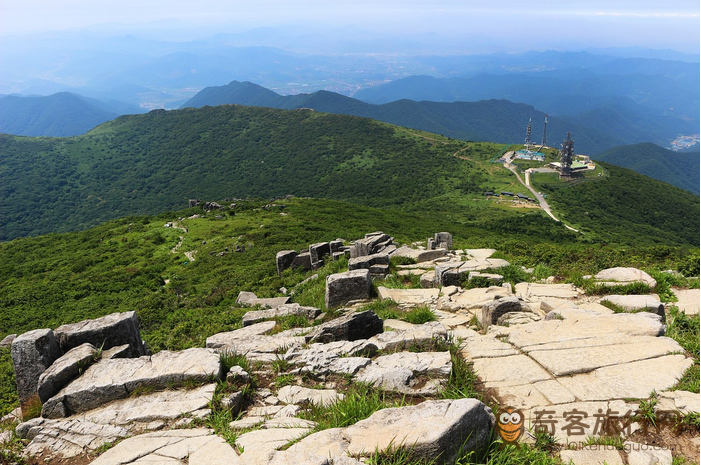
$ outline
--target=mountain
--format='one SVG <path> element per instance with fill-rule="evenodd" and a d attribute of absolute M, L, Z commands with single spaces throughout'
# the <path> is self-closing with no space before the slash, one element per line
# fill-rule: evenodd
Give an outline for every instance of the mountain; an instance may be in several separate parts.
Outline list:
<path fill-rule="evenodd" d="M 526 123 L 530 117 L 536 122 L 536 128 L 546 115 L 529 105 L 513 103 L 505 100 L 489 100 L 474 102 L 440 102 L 401 100 L 379 105 L 370 104 L 332 92 L 318 91 L 311 94 L 300 94 L 289 96 L 282 96 L 253 83 L 234 81 L 225 86 L 211 87 L 202 90 L 182 107 L 201 107 L 205 105 L 239 104 L 284 109 L 310 108 L 318 111 L 366 117 L 406 127 L 423 130 L 462 140 L 520 142 L 524 140 Z M 550 117 L 548 125 L 551 143 L 557 145 L 569 130 L 576 134 L 578 151 L 582 153 L 596 153 L 611 147 L 624 144 L 624 140 L 611 135 L 600 129 L 589 128 L 569 119 Z M 537 132 L 532 140 L 539 141 L 542 132 Z"/>
<path fill-rule="evenodd" d="M 368 206 L 401 209 L 414 212 L 444 212 L 454 221 L 480 224 L 483 229 L 519 233 L 530 231 L 545 238 L 541 224 L 549 225 L 552 240 L 564 239 L 564 225 L 544 220 L 540 214 L 525 216 L 484 199 L 482 192 L 523 189 L 511 173 L 490 161 L 505 148 L 502 144 L 463 142 L 358 117 L 322 113 L 310 110 L 285 110 L 229 105 L 172 111 L 156 110 L 144 115 L 126 115 L 102 125 L 78 138 L 30 138 L 2 135 L 0 143 L 0 240 L 51 232 L 81 230 L 112 218 L 178 208 L 193 198 L 214 199 L 244 197 L 273 197 L 287 195 L 337 199 Z M 609 176 L 597 180 L 583 179 L 583 185 L 597 184 L 596 196 L 577 198 L 577 205 L 561 207 L 574 224 L 588 220 L 583 213 L 601 208 L 601 198 L 615 198 L 616 192 L 625 186 L 647 185 L 659 204 L 674 203 L 674 208 L 660 209 L 653 218 L 635 210 L 620 213 L 614 201 L 605 214 L 621 217 L 617 224 L 626 234 L 610 233 L 605 224 L 590 221 L 588 234 L 580 240 L 638 243 L 698 244 L 698 217 L 689 213 L 698 211 L 699 198 L 685 191 L 614 166 L 606 168 Z M 552 196 L 554 201 L 572 191 L 555 184 Z"/>
<path fill-rule="evenodd" d="M 643 143 L 639 144 L 616 147 L 599 154 L 595 158 L 612 164 L 630 169 L 650 177 L 676 186 L 698 195 L 700 182 L 699 172 L 700 168 L 700 154 L 698 148 L 693 152 L 676 152 L 668 150 L 651 143 Z"/>
<path fill-rule="evenodd" d="M 48 96 L 30 96 L 26 97 L 10 95 L 0 98 L 0 132 L 13 135 L 63 137 L 83 134 L 100 124 L 113 119 L 121 114 L 143 112 L 139 108 L 116 101 L 105 103 L 97 100 L 66 92 L 62 92 Z"/>

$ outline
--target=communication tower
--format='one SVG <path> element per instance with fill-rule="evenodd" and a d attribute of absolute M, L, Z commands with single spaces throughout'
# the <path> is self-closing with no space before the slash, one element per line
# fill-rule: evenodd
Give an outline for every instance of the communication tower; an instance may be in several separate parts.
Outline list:
<path fill-rule="evenodd" d="M 529 118 L 529 121 L 527 127 L 527 131 L 525 140 L 525 144 L 526 150 L 530 150 L 530 146 L 532 145 L 531 139 L 532 123 L 532 118 Z"/>
<path fill-rule="evenodd" d="M 571 137 L 571 132 L 568 132 L 566 138 L 561 145 L 561 149 L 560 153 L 561 157 L 561 166 L 560 177 L 570 177 L 572 174 L 572 170 L 571 166 L 574 158 L 574 142 Z"/>
<path fill-rule="evenodd" d="M 548 121 L 547 118 L 547 113 L 545 116 L 543 134 L 541 146 L 541 149 L 545 147 L 546 141 L 546 134 Z"/>

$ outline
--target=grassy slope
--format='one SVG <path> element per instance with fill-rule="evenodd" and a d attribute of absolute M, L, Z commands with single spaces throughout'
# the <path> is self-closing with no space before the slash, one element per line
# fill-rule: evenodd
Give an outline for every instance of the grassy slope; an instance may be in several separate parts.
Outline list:
<path fill-rule="evenodd" d="M 684 152 L 680 153 L 668 150 L 651 143 L 638 144 L 616 147 L 600 154 L 595 159 L 630 169 L 689 191 L 699 195 L 699 151 L 688 153 Z"/>

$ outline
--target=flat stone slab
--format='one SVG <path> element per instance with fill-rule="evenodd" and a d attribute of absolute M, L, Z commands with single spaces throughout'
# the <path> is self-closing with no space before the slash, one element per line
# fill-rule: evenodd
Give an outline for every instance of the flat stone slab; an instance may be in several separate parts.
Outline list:
<path fill-rule="evenodd" d="M 504 267 L 509 266 L 509 262 L 503 259 L 485 258 L 474 258 L 464 262 L 459 268 L 460 273 L 461 272 L 480 271 L 488 269 L 496 269 Z"/>
<path fill-rule="evenodd" d="M 497 360 L 490 358 L 479 358 L 474 360 L 474 368 L 480 378 L 489 386 L 500 386 L 519 385 L 552 379 L 552 376 L 532 359 L 525 355 L 519 354 L 502 357 Z"/>
<path fill-rule="evenodd" d="M 616 267 L 603 270 L 598 273 L 594 276 L 594 280 L 602 284 L 611 286 L 631 284 L 631 283 L 640 282 L 648 285 L 649 287 L 654 288 L 657 283 L 655 279 L 645 272 L 636 268 L 624 267 Z"/>
<path fill-rule="evenodd" d="M 440 310 L 455 311 L 462 309 L 466 310 L 477 309 L 481 309 L 486 304 L 496 299 L 513 294 L 510 289 L 500 286 L 491 286 L 488 288 L 478 288 L 463 290 L 449 296 L 444 296 L 439 300 L 438 307 Z"/>
<path fill-rule="evenodd" d="M 378 350 L 394 351 L 395 350 L 405 350 L 413 346 L 424 346 L 431 343 L 437 339 L 445 339 L 447 336 L 447 331 L 443 324 L 434 321 L 425 323 L 421 325 L 411 325 L 407 329 L 390 331 L 383 332 L 368 339 L 368 343 L 376 346 Z"/>
<path fill-rule="evenodd" d="M 242 463 L 236 451 L 212 430 L 206 429 L 181 429 L 158 432 L 148 433 L 126 439 L 107 451 L 92 462 L 92 465 L 160 464 L 189 465 L 235 465 Z"/>
<path fill-rule="evenodd" d="M 668 410 L 679 411 L 684 414 L 696 413 L 698 414 L 700 410 L 700 395 L 698 394 L 686 391 L 666 391 L 658 393 L 658 406 L 660 410 Z"/>
<path fill-rule="evenodd" d="M 700 293 L 699 289 L 672 289 L 678 300 L 679 301 L 671 304 L 672 305 L 677 306 L 681 311 L 688 315 L 694 315 L 699 313 L 700 302 Z"/>
<path fill-rule="evenodd" d="M 215 349 L 220 352 L 229 351 L 244 354 L 251 360 L 260 361 L 275 361 L 275 354 L 284 348 L 304 343 L 304 337 L 287 333 L 281 333 L 273 335 L 267 335 L 276 325 L 275 321 L 260 322 L 237 330 L 216 334 L 207 338 L 206 343 L 207 348 Z"/>
<path fill-rule="evenodd" d="M 246 327 L 265 320 L 269 320 L 276 318 L 291 316 L 302 316 L 310 320 L 318 316 L 322 311 L 313 307 L 303 307 L 296 303 L 294 304 L 286 304 L 270 309 L 247 312 L 242 319 L 242 325 Z"/>
<path fill-rule="evenodd" d="M 42 402 L 45 402 L 54 395 L 74 378 L 78 376 L 82 370 L 85 370 L 93 361 L 96 351 L 95 347 L 89 343 L 85 343 L 70 350 L 59 358 L 45 371 L 39 376 L 37 391 Z"/>
<path fill-rule="evenodd" d="M 469 256 L 476 259 L 486 259 L 491 257 L 497 251 L 494 249 L 465 249 L 464 252 Z"/>
<path fill-rule="evenodd" d="M 187 381 L 196 382 L 207 382 L 216 378 L 221 379 L 223 375 L 218 353 L 212 350 L 192 348 L 179 352 L 162 351 L 152 356 L 146 356 L 135 359 L 117 359 L 101 360 L 91 366 L 78 378 L 45 403 L 42 410 L 42 416 L 49 418 L 58 418 L 95 409 L 112 401 L 125 398 L 139 388 L 162 389 Z"/>
<path fill-rule="evenodd" d="M 502 357 L 521 354 L 510 344 L 499 340 L 493 335 L 485 335 L 467 339 L 463 342 L 461 347 L 463 356 L 468 360 L 472 360 L 480 358 L 489 358 Z"/>
<path fill-rule="evenodd" d="M 237 298 L 237 303 L 250 305 L 255 306 L 257 305 L 266 308 L 276 308 L 282 305 L 288 304 L 290 301 L 290 297 L 258 298 L 255 293 L 250 292 L 242 291 Z"/>
<path fill-rule="evenodd" d="M 571 299 L 576 299 L 580 295 L 574 285 L 570 284 L 551 284 L 529 283 L 517 283 L 515 286 L 515 291 L 516 295 L 524 299 L 541 299 L 548 298 Z"/>
<path fill-rule="evenodd" d="M 326 406 L 344 398 L 343 394 L 339 394 L 337 391 L 329 389 L 311 389 L 298 386 L 287 385 L 280 389 L 277 394 L 278 399 L 287 404 L 295 404 L 308 403 L 322 406 Z"/>
<path fill-rule="evenodd" d="M 421 352 L 417 353 L 405 352 L 400 352 L 394 354 L 382 356 L 375 358 L 370 365 L 359 372 L 355 377 L 356 381 L 367 383 L 388 390 L 409 394 L 435 394 L 440 386 L 450 375 L 452 368 L 452 364 L 449 352 Z M 428 376 L 431 380 L 420 386 L 417 378 L 422 375 Z"/>
<path fill-rule="evenodd" d="M 172 421 L 185 414 L 199 413 L 203 410 L 209 411 L 209 403 L 213 400 L 216 384 L 209 384 L 190 390 L 168 390 L 120 400 L 111 403 L 105 406 L 77 415 L 72 418 L 99 424 L 121 426 L 127 427 L 135 423 L 140 423 Z"/>
<path fill-rule="evenodd" d="M 244 433 L 236 439 L 236 444 L 239 449 L 243 451 L 240 457 L 241 464 L 263 464 L 268 463 L 277 449 L 296 439 L 308 434 L 311 430 L 310 428 L 270 428 Z"/>
<path fill-rule="evenodd" d="M 673 465 L 673 458 L 671 450 L 663 449 L 659 446 L 648 445 L 627 441 L 623 444 L 627 453 L 628 465 Z"/>
<path fill-rule="evenodd" d="M 400 305 L 404 304 L 411 305 L 428 305 L 435 302 L 438 298 L 439 294 L 439 289 L 391 289 L 380 286 L 378 289 L 378 293 L 381 300 L 392 300 Z"/>
<path fill-rule="evenodd" d="M 607 301 L 616 305 L 629 312 L 646 311 L 660 315 L 664 322 L 665 318 L 665 306 L 660 301 L 657 295 L 608 295 L 600 299 L 600 302 Z"/>
<path fill-rule="evenodd" d="M 612 447 L 613 450 L 605 450 L 603 446 L 594 446 L 580 450 L 564 450 L 560 452 L 560 457 L 564 463 L 570 463 L 573 465 L 624 465 L 624 463 L 620 453 Z"/>
<path fill-rule="evenodd" d="M 18 426 L 18 434 L 31 441 L 24 451 L 30 456 L 37 456 L 47 451 L 64 458 L 71 458 L 82 454 L 89 453 L 108 442 L 113 442 L 128 436 L 129 432 L 127 428 L 117 426 L 94 423 L 77 419 L 69 419 L 53 420 L 42 418 L 36 418 Z"/>
<path fill-rule="evenodd" d="M 619 365 L 610 366 L 597 369 L 589 373 L 560 378 L 559 382 L 579 399 L 588 401 L 630 398 L 646 399 L 652 391 L 661 391 L 666 390 L 674 386 L 688 368 L 693 364 L 693 360 L 680 354 L 678 355 L 670 355 Z"/>
<path fill-rule="evenodd" d="M 325 458 L 356 456 L 366 457 L 378 450 L 384 450 L 390 447 L 406 446 L 411 448 L 417 459 L 436 460 L 438 465 L 454 462 L 461 448 L 466 451 L 482 450 L 488 446 L 495 421 L 493 414 L 484 404 L 475 399 L 460 399 L 458 400 L 430 400 L 414 406 L 383 409 L 349 427 L 330 429 L 313 434 L 303 439 L 285 451 L 277 452 L 272 463 L 297 463 L 298 457 L 307 457 L 311 456 Z M 311 462 L 321 464 L 327 462 Z"/>

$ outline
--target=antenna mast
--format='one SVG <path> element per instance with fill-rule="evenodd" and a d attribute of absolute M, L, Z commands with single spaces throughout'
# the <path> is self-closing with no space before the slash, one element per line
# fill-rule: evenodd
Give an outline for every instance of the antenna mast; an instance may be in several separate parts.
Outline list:
<path fill-rule="evenodd" d="M 547 113 L 545 116 L 545 117 L 543 133 L 541 148 L 542 149 L 543 149 L 546 143 L 546 134 L 548 121 L 547 117 Z"/>
<path fill-rule="evenodd" d="M 525 141 L 526 150 L 530 150 L 530 147 L 532 143 L 531 140 L 532 122 L 532 118 L 529 118 L 529 119 Z"/>

